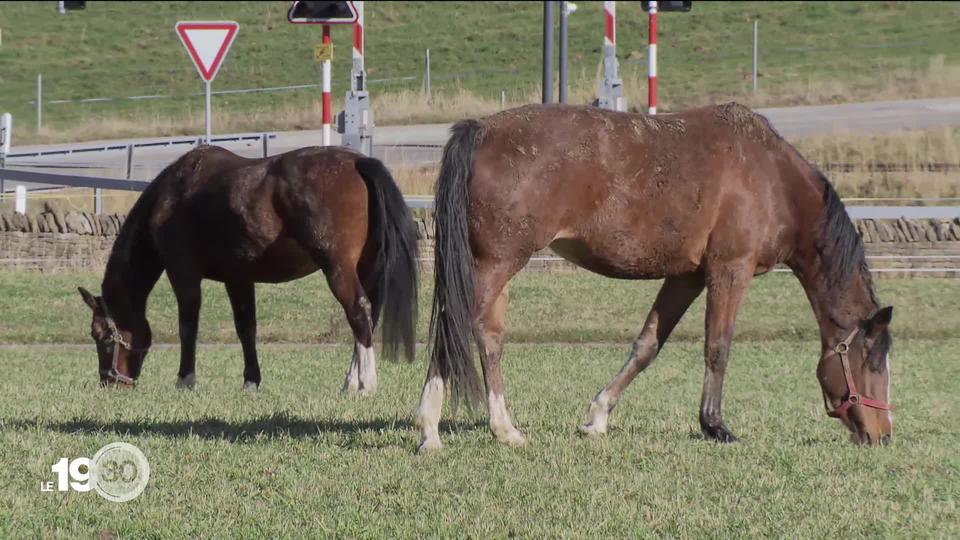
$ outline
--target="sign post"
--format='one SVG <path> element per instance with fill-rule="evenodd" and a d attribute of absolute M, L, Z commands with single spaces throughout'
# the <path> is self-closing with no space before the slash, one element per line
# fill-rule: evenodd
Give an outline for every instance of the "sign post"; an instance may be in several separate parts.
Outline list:
<path fill-rule="evenodd" d="M 657 60 L 657 11 L 668 12 L 672 11 L 681 12 L 689 12 L 692 7 L 692 0 L 675 0 L 649 1 L 643 0 L 641 4 L 642 9 L 649 13 L 648 74 L 648 114 L 655 115 L 657 111 L 656 98 Z"/>
<path fill-rule="evenodd" d="M 355 24 L 354 43 L 354 69 L 356 69 L 357 43 L 357 25 L 360 25 L 360 40 L 362 52 L 362 2 L 338 1 L 315 1 L 295 0 L 288 11 L 288 22 L 295 24 L 323 24 L 322 43 L 314 48 L 314 60 L 321 63 L 322 89 L 322 145 L 326 146 L 331 144 L 331 124 L 332 120 L 331 101 L 331 63 L 333 55 L 333 46 L 330 35 L 330 24 Z M 342 143 L 346 146 L 357 148 L 351 144 L 352 139 L 345 136 Z M 343 113 L 338 116 L 338 132 L 345 133 L 341 128 Z M 347 109 L 351 110 L 350 102 L 352 91 L 347 96 Z M 356 83 L 352 79 L 351 88 Z"/>
<path fill-rule="evenodd" d="M 211 83 L 216 76 L 228 51 L 234 40 L 239 29 L 239 24 L 231 21 L 182 21 L 176 23 L 175 30 L 198 71 L 205 84 L 205 143 L 210 144 L 212 130 L 211 113 Z"/>
<path fill-rule="evenodd" d="M 367 155 L 372 155 L 373 148 L 372 139 L 374 125 L 369 96 L 366 85 L 366 75 L 364 63 L 364 2 L 360 1 L 350 2 L 358 15 L 353 27 L 354 31 L 353 48 L 353 61 L 351 73 L 351 89 L 345 95 L 344 110 L 339 113 L 337 121 L 338 132 L 342 134 L 342 145 Z"/>

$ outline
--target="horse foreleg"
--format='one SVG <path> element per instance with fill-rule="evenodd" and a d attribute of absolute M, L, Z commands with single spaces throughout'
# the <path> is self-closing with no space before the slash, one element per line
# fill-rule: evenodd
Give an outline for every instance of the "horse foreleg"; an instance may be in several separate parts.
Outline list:
<path fill-rule="evenodd" d="M 724 266 L 708 269 L 707 282 L 706 331 L 705 352 L 705 373 L 699 417 L 702 432 L 705 437 L 720 442 L 733 442 L 737 439 L 726 427 L 723 422 L 721 412 L 722 389 L 736 317 L 739 307 L 753 274 L 753 268 L 746 264 Z"/>
<path fill-rule="evenodd" d="M 180 342 L 180 365 L 176 387 L 191 389 L 195 386 L 196 380 L 195 368 L 196 352 L 196 346 L 201 298 L 201 287 L 199 279 L 193 279 L 175 278 L 171 275 L 170 279 L 178 304 L 178 326 Z"/>
<path fill-rule="evenodd" d="M 703 279 L 699 276 L 679 276 L 666 279 L 647 317 L 641 332 L 634 342 L 625 364 L 620 371 L 603 390 L 598 393 L 589 406 L 587 422 L 579 427 L 582 433 L 589 435 L 602 435 L 606 433 L 608 416 L 621 397 L 623 392 L 636 376 L 650 365 L 686 311 L 704 288 Z"/>
<path fill-rule="evenodd" d="M 261 377 L 256 348 L 256 323 L 255 286 L 253 282 L 242 282 L 240 283 L 225 283 L 226 289 L 231 303 L 236 331 L 242 347 L 244 362 L 244 377 L 243 390 L 258 389 L 261 382 Z"/>

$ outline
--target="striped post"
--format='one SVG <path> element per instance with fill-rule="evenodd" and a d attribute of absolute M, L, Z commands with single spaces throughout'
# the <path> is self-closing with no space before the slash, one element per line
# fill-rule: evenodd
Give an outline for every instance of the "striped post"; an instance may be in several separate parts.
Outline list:
<path fill-rule="evenodd" d="M 657 53 L 657 42 L 656 38 L 657 22 L 657 1 L 649 1 L 649 50 L 648 55 L 649 59 L 648 70 L 648 114 L 655 115 L 657 111 L 656 102 Z"/>
<path fill-rule="evenodd" d="M 604 18 L 605 22 L 604 43 L 605 51 L 608 47 L 615 50 L 615 30 L 616 26 L 615 21 L 616 1 L 604 1 Z"/>
<path fill-rule="evenodd" d="M 354 79 L 351 83 L 351 89 L 355 91 L 361 91 L 366 90 L 366 85 L 364 67 L 364 1 L 354 1 L 358 14 L 357 22 L 353 26 L 354 33 L 353 40 L 353 65 Z"/>
<path fill-rule="evenodd" d="M 332 115 L 331 92 L 331 62 L 325 59 L 322 64 L 322 145 L 327 146 L 331 145 L 331 127 Z M 323 25 L 322 43 L 328 46 L 331 42 L 330 25 Z"/>
<path fill-rule="evenodd" d="M 626 100 L 623 94 L 623 84 L 618 75 L 618 63 L 616 57 L 616 1 L 603 1 L 604 15 L 603 65 L 603 76 L 600 82 L 598 98 L 594 103 L 598 107 L 610 110 L 621 111 L 627 111 Z"/>

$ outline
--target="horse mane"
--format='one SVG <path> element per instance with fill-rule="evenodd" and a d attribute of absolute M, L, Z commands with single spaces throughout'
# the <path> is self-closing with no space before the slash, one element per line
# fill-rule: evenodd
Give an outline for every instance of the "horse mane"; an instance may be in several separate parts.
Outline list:
<path fill-rule="evenodd" d="M 841 199 L 824 174 L 811 164 L 812 168 L 823 184 L 823 212 L 819 224 L 819 235 L 815 246 L 821 260 L 821 273 L 828 287 L 835 290 L 842 290 L 847 287 L 851 278 L 858 273 L 868 290 L 870 299 L 876 307 L 878 304 L 861 237 L 849 216 Z"/>

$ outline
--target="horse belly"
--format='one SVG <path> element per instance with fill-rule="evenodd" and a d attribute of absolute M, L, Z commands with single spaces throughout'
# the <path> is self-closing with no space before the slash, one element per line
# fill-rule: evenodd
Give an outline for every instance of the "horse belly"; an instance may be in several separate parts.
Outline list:
<path fill-rule="evenodd" d="M 595 242 L 580 238 L 557 238 L 550 245 L 551 249 L 565 259 L 583 268 L 607 277 L 626 279 L 659 279 L 667 276 L 684 274 L 696 271 L 699 267 L 699 255 L 684 245 L 670 245 L 666 243 L 648 244 L 632 239 L 614 237 L 605 241 Z"/>
<path fill-rule="evenodd" d="M 285 237 L 277 240 L 265 249 L 259 257 L 252 261 L 251 268 L 256 282 L 276 283 L 289 281 L 301 278 L 317 271 L 320 267 L 313 258 L 293 238 Z"/>

